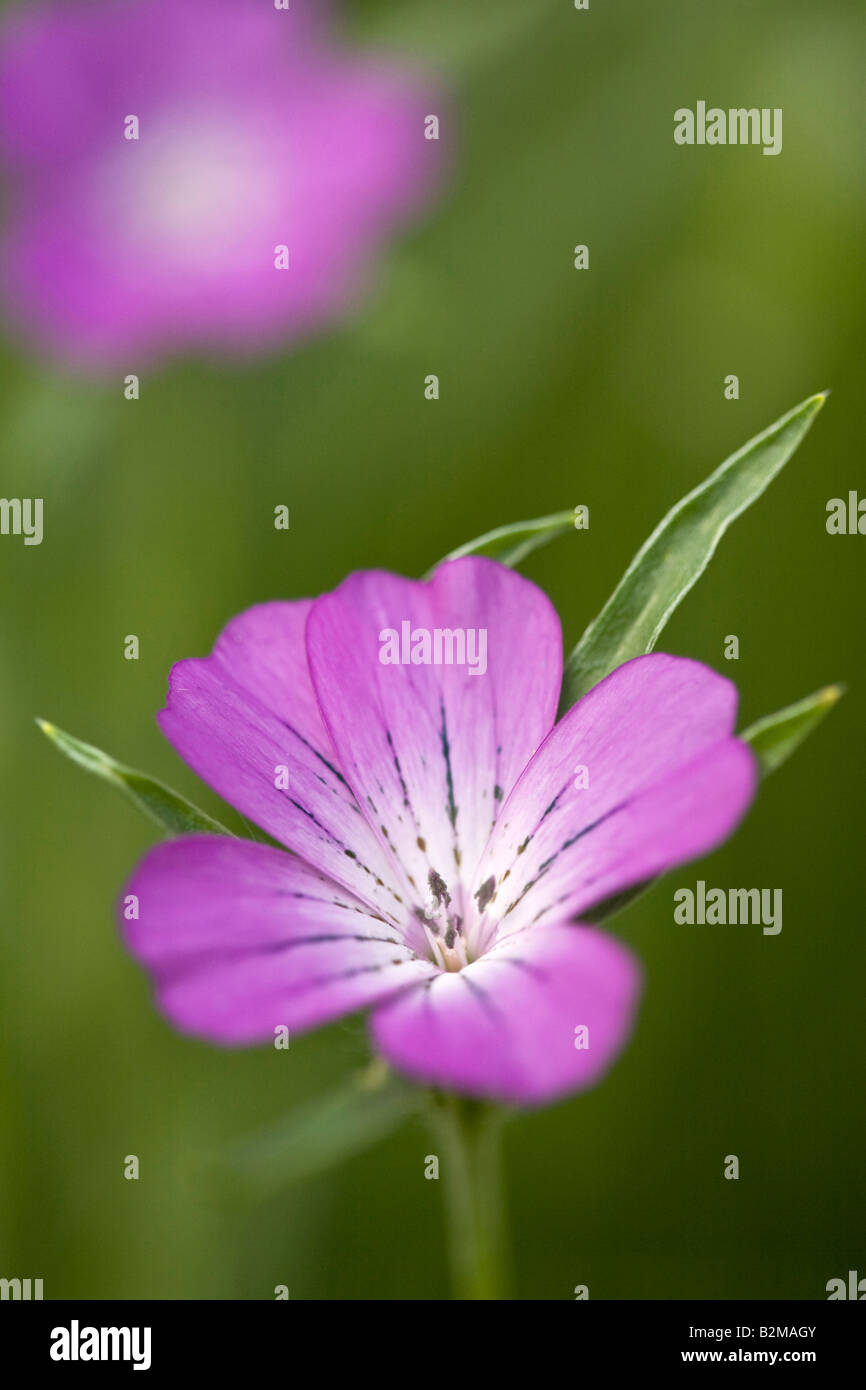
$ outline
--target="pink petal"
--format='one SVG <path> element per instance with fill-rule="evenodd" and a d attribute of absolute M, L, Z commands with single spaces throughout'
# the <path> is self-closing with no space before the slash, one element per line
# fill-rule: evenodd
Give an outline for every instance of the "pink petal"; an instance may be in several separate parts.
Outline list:
<path fill-rule="evenodd" d="M 61 167 L 71 159 L 82 158 L 117 135 L 117 116 L 131 112 L 146 116 L 172 97 L 189 100 L 190 90 L 209 92 L 225 101 L 226 92 L 243 84 L 252 92 L 265 81 L 273 83 L 289 64 L 301 66 L 321 45 L 314 43 L 323 18 L 324 0 L 294 0 L 288 13 L 276 15 L 272 7 L 224 0 L 111 0 L 95 4 L 31 4 L 4 12 L 0 32 L 0 146 L 6 159 L 19 161 L 25 173 L 33 174 L 41 165 Z"/>
<path fill-rule="evenodd" d="M 366 1006 L 433 974 L 433 966 L 415 960 L 397 932 L 338 886 L 289 855 L 264 845 L 221 837 L 193 836 L 162 843 L 147 855 L 124 890 L 124 904 L 132 893 L 138 900 L 138 920 L 121 921 L 128 947 L 154 977 L 158 1007 L 179 1030 L 218 1044 L 240 1045 L 273 1040 L 277 1027 L 305 1030 Z"/>
<path fill-rule="evenodd" d="M 405 892 L 341 774 L 329 737 L 321 721 L 308 671 L 302 631 L 310 606 L 309 601 L 268 603 L 251 609 L 234 619 L 220 636 L 210 657 L 179 662 L 172 669 L 167 707 L 158 716 L 161 729 L 183 759 L 229 803 L 308 862 L 313 864 L 394 921 L 406 918 Z M 277 788 L 278 767 L 288 768 L 288 788 Z"/>
<path fill-rule="evenodd" d="M 587 912 L 591 905 L 710 850 L 732 832 L 752 799 L 757 781 L 754 760 L 747 747 L 731 736 L 736 710 L 736 687 L 700 663 L 660 654 L 638 658 L 617 669 L 568 712 L 531 762 L 504 809 L 478 872 L 479 885 L 492 875 L 497 886 L 490 910 L 504 932 L 518 930 L 550 912 L 555 920 Z M 588 769 L 589 787 L 577 787 L 579 766 Z"/>
<path fill-rule="evenodd" d="M 616 940 L 590 927 L 541 926 L 515 940 L 507 940 L 461 972 L 438 975 L 425 986 L 405 992 L 377 1008 L 370 1026 L 376 1046 L 393 1065 L 419 1081 L 482 1098 L 516 1104 L 540 1104 L 595 1083 L 627 1042 L 639 993 L 639 970 L 631 953 Z M 588 1047 L 577 1048 L 579 1027 L 586 1027 Z"/>
<path fill-rule="evenodd" d="M 353 574 L 334 592 L 315 601 L 306 626 L 310 668 L 320 705 L 347 779 L 406 876 L 424 895 L 431 869 L 449 883 L 470 878 L 504 798 L 553 722 L 561 679 L 561 641 L 558 617 L 546 596 L 530 582 L 491 560 L 472 557 L 442 565 L 428 584 L 380 572 Z M 468 664 L 382 664 L 380 634 L 388 628 L 400 632 L 404 619 L 415 629 L 486 630 L 485 673 L 471 675 Z"/>

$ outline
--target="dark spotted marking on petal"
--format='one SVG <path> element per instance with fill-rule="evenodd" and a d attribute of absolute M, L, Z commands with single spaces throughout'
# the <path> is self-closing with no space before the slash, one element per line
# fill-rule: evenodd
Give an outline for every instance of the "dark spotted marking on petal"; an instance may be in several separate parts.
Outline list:
<path fill-rule="evenodd" d="M 533 830 L 529 832 L 524 840 L 517 850 L 518 855 L 522 854 L 531 842 L 545 820 L 554 810 L 559 802 L 564 793 L 570 786 L 570 782 L 564 785 L 556 794 L 553 799 L 545 809 Z M 506 822 L 503 828 L 507 830 L 508 824 Z"/>
<path fill-rule="evenodd" d="M 495 877 L 491 874 L 475 893 L 474 896 L 476 900 L 479 912 L 483 913 L 494 897 L 496 885 Z"/>
<path fill-rule="evenodd" d="M 428 874 L 428 885 L 434 897 L 437 907 L 448 906 L 451 901 L 451 897 L 444 880 L 438 872 L 432 867 Z"/>
<path fill-rule="evenodd" d="M 362 871 L 375 880 L 376 876 L 362 860 L 352 851 L 348 849 L 340 839 L 322 825 L 314 813 L 293 797 L 288 797 L 294 806 L 310 819 L 326 840 L 343 850 L 344 854 L 354 860 Z M 390 885 L 382 884 L 396 901 L 402 905 L 402 899 Z"/>
<path fill-rule="evenodd" d="M 527 881 L 517 898 L 508 907 L 502 916 L 507 916 L 522 900 L 546 873 L 559 856 L 606 821 L 626 808 L 630 804 L 627 800 L 608 811 L 578 832 L 564 841 L 560 847 L 540 865 L 534 877 Z"/>
<path fill-rule="evenodd" d="M 417 885 L 414 879 L 407 869 L 398 850 L 391 837 L 385 824 L 380 824 L 380 830 L 383 837 L 390 852 L 411 886 L 417 890 Z M 398 816 L 398 820 L 402 821 L 402 817 Z"/>
<path fill-rule="evenodd" d="M 517 853 L 519 855 L 525 852 L 543 822 L 555 809 L 561 797 L 571 784 L 568 783 L 559 790 L 544 811 L 535 827 L 525 838 L 520 846 L 518 846 Z M 502 829 L 507 830 L 509 823 L 505 823 Z"/>

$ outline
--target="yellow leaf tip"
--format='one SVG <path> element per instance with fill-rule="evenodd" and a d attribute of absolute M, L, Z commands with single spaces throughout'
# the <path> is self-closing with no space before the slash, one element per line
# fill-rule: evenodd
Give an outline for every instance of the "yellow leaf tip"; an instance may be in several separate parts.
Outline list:
<path fill-rule="evenodd" d="M 843 684 L 837 683 L 823 688 L 818 694 L 820 703 L 824 705 L 831 706 L 835 704 L 846 692 L 846 688 Z"/>

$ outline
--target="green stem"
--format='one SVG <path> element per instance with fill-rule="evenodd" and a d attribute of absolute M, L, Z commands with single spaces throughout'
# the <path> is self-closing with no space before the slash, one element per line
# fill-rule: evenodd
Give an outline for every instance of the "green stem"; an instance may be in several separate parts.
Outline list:
<path fill-rule="evenodd" d="M 504 1113 L 497 1107 L 453 1096 L 433 1097 L 432 1121 L 442 1148 L 440 1170 L 444 1185 L 451 1272 L 455 1298 L 462 1300 L 497 1300 L 505 1297 L 507 1256 L 506 1251 L 501 1151 L 501 1135 Z"/>

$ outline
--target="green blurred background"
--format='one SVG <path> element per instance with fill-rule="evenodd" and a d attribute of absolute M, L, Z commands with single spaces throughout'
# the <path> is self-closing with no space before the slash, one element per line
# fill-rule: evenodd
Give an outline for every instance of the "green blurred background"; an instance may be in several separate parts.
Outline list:
<path fill-rule="evenodd" d="M 592 1 L 588 13 L 554 0 L 360 0 L 345 11 L 359 42 L 387 42 L 440 70 L 451 91 L 443 137 L 455 150 L 452 182 L 430 219 L 393 247 L 357 320 L 295 352 L 239 368 L 185 362 L 143 375 L 141 401 L 125 402 L 121 384 L 78 381 L 6 344 L 1 361 L 2 495 L 45 497 L 46 538 L 41 548 L 1 539 L 0 752 L 4 789 L 2 977 L 0 1275 L 44 1278 L 46 1297 L 270 1298 L 280 1282 L 297 1298 L 446 1298 L 441 1186 L 422 1176 L 431 1138 L 414 1122 L 361 1156 L 257 1204 L 223 1200 L 202 1179 L 196 1160 L 340 1083 L 367 1059 L 364 1023 L 357 1018 L 275 1050 L 222 1053 L 175 1035 L 152 1009 L 146 980 L 121 949 L 112 917 L 116 890 L 154 835 L 133 809 L 57 754 L 31 722 L 37 713 L 164 779 L 219 816 L 221 805 L 179 761 L 154 725 L 174 660 L 206 652 L 228 617 L 259 600 L 317 594 L 364 565 L 419 574 L 450 548 L 495 525 L 587 503 L 592 525 L 540 552 L 524 567 L 554 598 L 570 646 L 664 511 L 733 449 L 812 391 L 832 386 L 832 399 L 783 475 L 723 541 L 713 565 L 665 632 L 662 648 L 699 658 L 738 680 L 744 724 L 834 679 L 848 682 L 848 695 L 799 753 L 766 784 L 744 827 L 722 851 L 666 881 L 612 924 L 646 962 L 646 996 L 633 1043 L 599 1089 L 510 1125 L 506 1144 L 518 1297 L 568 1299 L 582 1282 L 594 1298 L 824 1298 L 827 1279 L 866 1268 L 863 966 L 863 538 L 826 535 L 826 500 L 863 489 L 865 17 L 861 0 Z M 784 108 L 784 152 L 675 147 L 673 111 L 696 102 Z M 674 926 L 672 888 L 707 883 L 783 888 L 784 931 Z M 572 269 L 574 244 L 590 245 L 590 271 Z M 273 530 L 275 504 L 290 505 L 291 531 Z M 724 1155 L 740 1155 L 740 1181 L 723 1180 Z M 440 375 L 441 400 L 424 401 L 423 378 Z M 140 636 L 140 661 L 123 660 L 125 634 Z M 740 637 L 738 664 L 722 660 L 727 633 Z M 141 1159 L 140 1182 L 121 1175 L 127 1153 Z M 723 399 L 725 374 L 740 376 L 740 400 Z"/>

